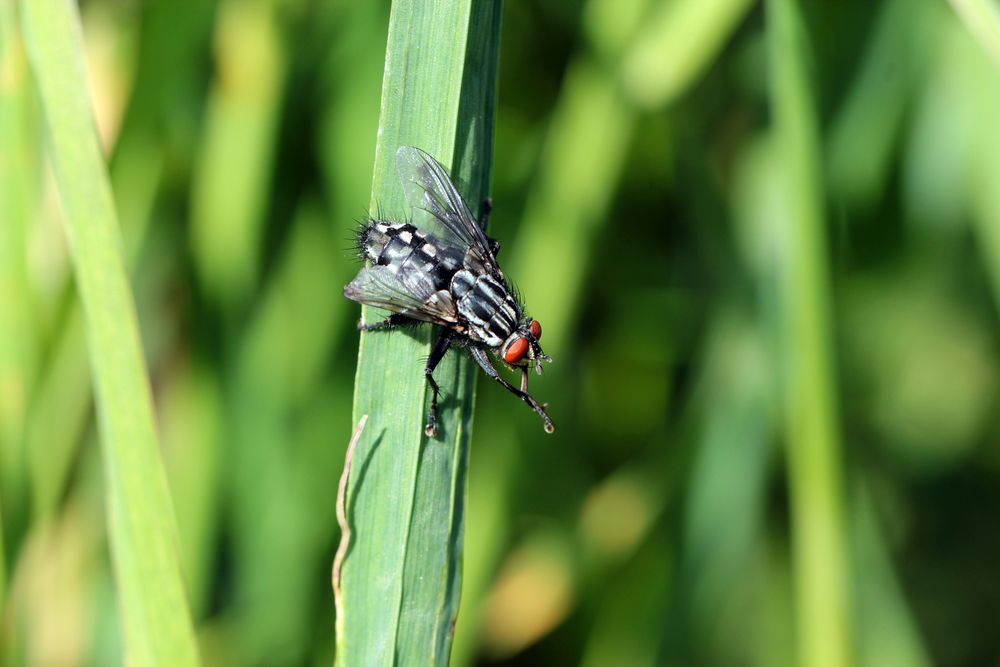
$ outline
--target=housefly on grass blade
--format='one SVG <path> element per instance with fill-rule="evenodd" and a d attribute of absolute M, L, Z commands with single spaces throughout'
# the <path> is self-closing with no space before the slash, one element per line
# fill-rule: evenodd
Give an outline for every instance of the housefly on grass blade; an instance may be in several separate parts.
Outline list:
<path fill-rule="evenodd" d="M 424 433 L 435 436 L 440 388 L 433 377 L 434 370 L 452 345 L 465 347 L 484 372 L 531 407 L 541 418 L 547 433 L 555 429 L 543 406 L 527 392 L 529 367 L 541 374 L 541 361 L 552 362 L 540 348 L 541 324 L 525 314 L 525 308 L 495 261 L 500 245 L 484 233 L 490 205 L 486 204 L 481 222 L 475 219 L 444 168 L 432 157 L 418 148 L 403 146 L 396 153 L 397 168 L 407 201 L 415 212 L 424 212 L 419 225 L 369 218 L 358 232 L 357 247 L 362 257 L 370 263 L 345 287 L 344 296 L 360 303 L 389 310 L 392 314 L 384 321 L 359 327 L 364 331 L 389 330 L 406 324 L 429 323 L 442 327 L 425 365 L 424 377 L 433 392 Z M 519 389 L 500 376 L 490 359 L 490 353 L 503 365 L 521 372 Z"/>

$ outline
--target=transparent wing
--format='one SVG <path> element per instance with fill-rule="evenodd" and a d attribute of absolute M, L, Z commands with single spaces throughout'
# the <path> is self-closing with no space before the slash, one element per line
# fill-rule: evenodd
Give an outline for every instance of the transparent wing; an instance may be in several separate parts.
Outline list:
<path fill-rule="evenodd" d="M 443 166 L 428 154 L 414 147 L 404 146 L 398 149 L 396 154 L 397 168 L 406 198 L 411 206 L 429 213 L 439 229 L 427 230 L 440 236 L 443 241 L 462 249 L 470 248 L 484 266 L 499 273 L 494 257 L 493 244 L 472 215 Z"/>
<path fill-rule="evenodd" d="M 349 299 L 365 304 L 381 308 L 419 320 L 447 325 L 457 321 L 456 311 L 450 294 L 445 290 L 436 290 L 431 280 L 426 275 L 414 271 L 400 274 L 388 266 L 377 265 L 362 269 L 351 283 L 344 288 L 344 295 Z"/>

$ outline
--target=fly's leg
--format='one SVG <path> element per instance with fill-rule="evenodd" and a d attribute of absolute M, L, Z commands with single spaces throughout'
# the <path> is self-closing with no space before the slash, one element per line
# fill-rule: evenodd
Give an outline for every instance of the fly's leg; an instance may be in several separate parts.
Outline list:
<path fill-rule="evenodd" d="M 405 315 L 398 313 L 393 313 L 385 319 L 379 322 L 371 324 L 364 324 L 359 321 L 358 326 L 358 330 L 367 332 L 383 330 L 390 330 L 401 326 L 415 324 L 417 321 Z"/>
<path fill-rule="evenodd" d="M 444 330 L 437 339 L 428 358 L 424 371 L 425 378 L 432 391 L 432 397 L 430 407 L 428 411 L 427 422 L 424 429 L 426 435 L 433 438 L 436 434 L 436 423 L 438 400 L 440 389 L 433 377 L 433 372 L 447 351 L 452 340 L 451 331 Z"/>
<path fill-rule="evenodd" d="M 424 430 L 427 437 L 434 437 L 436 433 L 436 418 L 440 388 L 434 379 L 432 374 L 438 364 L 444 356 L 451 342 L 451 333 L 446 330 L 441 333 L 432 349 L 424 370 L 425 379 L 432 390 L 432 398 Z M 394 313 L 382 321 L 371 324 L 363 324 L 359 322 L 358 329 L 367 332 L 383 330 L 391 330 L 403 326 L 419 324 L 419 321 L 400 313 Z"/>
<path fill-rule="evenodd" d="M 493 207 L 491 198 L 487 197 L 482 201 L 481 208 L 482 213 L 479 221 L 480 225 L 484 232 L 486 232 L 489 218 Z"/>
<path fill-rule="evenodd" d="M 542 419 L 544 423 L 544 428 L 547 433 L 552 433 L 555 429 L 553 423 L 546 413 L 544 407 L 540 404 L 529 394 L 525 391 L 520 390 L 502 378 L 490 362 L 486 352 L 481 347 L 470 346 L 470 353 L 486 374 L 498 382 L 509 391 L 529 405 Z"/>
<path fill-rule="evenodd" d="M 484 233 L 486 233 L 488 228 L 488 222 L 492 208 L 492 200 L 487 197 L 482 201 L 482 213 L 479 222 L 480 226 Z M 487 236 L 487 239 L 489 243 L 489 250 L 494 258 L 497 256 L 500 250 L 500 243 L 496 240 Z"/>

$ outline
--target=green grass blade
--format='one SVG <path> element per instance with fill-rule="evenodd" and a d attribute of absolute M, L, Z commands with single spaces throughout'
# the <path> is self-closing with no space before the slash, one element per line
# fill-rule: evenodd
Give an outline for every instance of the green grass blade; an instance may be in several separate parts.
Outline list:
<path fill-rule="evenodd" d="M 968 30 L 992 59 L 981 62 L 964 45 L 959 38 L 948 31 L 942 58 L 946 64 L 940 68 L 946 72 L 937 76 L 953 85 L 956 80 L 961 82 L 966 95 L 950 105 L 957 110 L 971 112 L 968 135 L 974 138 L 973 155 L 964 157 L 970 163 L 961 170 L 968 180 L 968 205 L 985 267 L 989 275 L 995 303 L 1000 303 L 1000 191 L 996 186 L 996 175 L 1000 160 L 1000 134 L 995 121 L 997 111 L 1000 107 L 1000 88 L 996 84 L 997 67 L 1000 67 L 1000 9 L 993 3 L 976 0 L 950 0 Z M 950 143 L 957 143 L 953 138 Z"/>
<path fill-rule="evenodd" d="M 638 37 L 623 64 L 622 71 L 623 84 L 632 99 L 643 107 L 652 108 L 670 103 L 700 77 L 706 67 L 711 64 L 734 30 L 752 7 L 754 0 L 680 0 L 673 2 L 663 3 Z"/>
<path fill-rule="evenodd" d="M 352 529 L 351 544 L 342 571 L 341 615 L 338 619 L 338 660 L 341 665 L 447 664 L 459 594 L 467 460 L 475 377 L 469 358 L 452 352 L 434 374 L 444 390 L 438 436 L 430 441 L 423 436 L 426 394 L 421 359 L 427 355 L 430 332 L 426 327 L 411 337 L 403 333 L 361 335 L 354 408 L 355 422 L 365 413 L 370 417 L 354 457 L 347 494 L 347 515 Z M 395 168 L 395 151 L 399 145 L 416 145 L 439 159 L 465 187 L 463 194 L 476 212 L 487 191 L 492 149 L 494 107 L 501 2 L 396 0 L 391 13 L 371 205 L 396 218 L 408 214 Z M 366 309 L 365 321 L 376 321 L 380 315 Z"/>
<path fill-rule="evenodd" d="M 758 327 L 745 320 L 736 308 L 722 308 L 715 319 L 700 388 L 699 409 L 705 413 L 686 493 L 683 529 L 672 608 L 664 630 L 662 659 L 668 664 L 683 664 L 687 655 L 713 656 L 705 663 L 725 662 L 723 650 L 749 652 L 753 641 L 742 618 L 727 629 L 725 605 L 749 579 L 747 573 L 754 568 L 756 542 L 764 522 L 770 463 L 770 444 L 774 432 L 773 380 L 764 342 Z M 716 636 L 746 636 L 746 644 L 719 647 Z"/>
<path fill-rule="evenodd" d="M 997 64 L 1000 65 L 1000 8 L 994 0 L 949 0 L 967 27 L 981 44 L 989 53 Z"/>
<path fill-rule="evenodd" d="M 258 252 L 265 221 L 264 215 L 270 191 L 268 187 L 269 169 L 275 148 L 278 116 L 286 72 L 283 50 L 275 16 L 278 10 L 275 2 L 221 2 L 219 10 L 215 49 L 221 73 L 209 94 L 206 124 L 198 156 L 192 190 L 191 245 L 199 278 L 210 296 L 229 306 L 242 305 L 258 279 Z"/>
<path fill-rule="evenodd" d="M 809 54 L 796 0 L 770 0 L 767 5 L 770 89 L 775 138 L 783 179 L 781 215 L 775 222 L 776 246 L 780 248 L 777 260 L 778 339 L 784 363 L 783 374 L 784 409 L 792 516 L 793 550 L 801 663 L 821 667 L 838 667 L 851 664 L 850 616 L 841 490 L 840 441 L 833 362 L 830 339 L 830 291 L 821 182 L 819 136 L 806 71 Z"/>
<path fill-rule="evenodd" d="M 195 362 L 180 366 L 163 380 L 159 392 L 162 437 L 168 481 L 173 483 L 173 500 L 180 538 L 179 555 L 184 574 L 189 607 L 195 620 L 204 617 L 213 592 L 212 577 L 216 563 L 213 557 L 220 516 L 223 460 L 220 444 L 222 440 L 222 396 L 218 378 L 203 364 Z"/>
<path fill-rule="evenodd" d="M 56 0 L 40 0 L 21 4 L 23 30 L 46 121 L 50 151 L 72 253 L 78 289 L 85 312 L 88 344 L 97 398 L 107 490 L 107 508 L 120 609 L 124 627 L 127 664 L 134 665 L 196 665 L 198 661 L 193 630 L 183 591 L 176 550 L 176 530 L 171 503 L 159 454 L 150 390 L 143 359 L 134 305 L 123 262 L 122 246 L 105 166 L 95 132 L 91 104 L 84 77 L 79 20 L 73 4 Z"/>
<path fill-rule="evenodd" d="M 323 570 L 324 547 L 335 537 L 335 525 L 330 514 L 315 513 L 315 506 L 333 506 L 334 487 L 322 472 L 336 468 L 343 452 L 327 443 L 317 450 L 308 446 L 302 430 L 314 403 L 324 404 L 322 381 L 328 365 L 334 328 L 345 323 L 346 308 L 336 310 L 328 305 L 341 297 L 332 270 L 338 259 L 337 245 L 318 206 L 306 202 L 295 215 L 288 240 L 238 344 L 229 409 L 233 443 L 226 468 L 230 492 L 229 538 L 234 546 L 231 588 L 240 608 L 236 616 L 242 652 L 254 656 L 257 664 L 298 664 L 305 660 L 304 651 L 309 643 L 310 618 L 315 615 L 310 592 L 316 589 L 316 573 Z M 343 425 L 348 421 L 350 383 L 336 377 L 342 397 L 339 410 L 322 410 L 335 423 Z M 273 572 L 287 573 L 275 578 Z"/>
<path fill-rule="evenodd" d="M 856 76 L 831 125 L 827 154 L 828 180 L 834 197 L 854 207 L 869 209 L 876 204 L 893 173 L 895 155 L 911 104 L 936 52 L 942 25 L 942 11 L 948 11 L 933 0 L 891 0 L 882 5 Z"/>
<path fill-rule="evenodd" d="M 39 131 L 27 62 L 17 24 L 15 4 L 0 1 L 0 499 L 7 531 L 7 549 L 16 550 L 27 510 L 24 435 L 29 402 L 42 350 L 32 308 L 27 247 L 29 221 L 34 217 L 41 175 Z M 0 586 L 7 573 L 4 569 L 0 575 Z"/>
<path fill-rule="evenodd" d="M 930 667 L 933 663 L 894 566 L 886 527 L 881 524 L 872 495 L 871 482 L 858 478 L 849 488 L 849 506 L 851 513 L 852 545 L 855 555 L 852 583 L 857 598 L 858 620 L 858 664 L 867 667 L 890 665 L 897 667 Z"/>
<path fill-rule="evenodd" d="M 617 80 L 608 76 L 592 59 L 583 57 L 570 64 L 541 158 L 536 185 L 527 202 L 518 244 L 506 261 L 511 273 L 520 279 L 519 285 L 530 298 L 530 308 L 545 328 L 545 350 L 558 362 L 571 333 L 574 317 L 582 299 L 583 279 L 591 246 L 602 225 L 607 222 L 606 214 L 625 163 L 627 149 L 635 128 L 635 113 L 619 94 Z"/>
<path fill-rule="evenodd" d="M 567 68 L 561 95 L 553 112 L 540 161 L 536 183 L 525 208 L 520 239 L 506 264 L 530 299 L 533 312 L 544 315 L 546 349 L 558 362 L 582 296 L 583 276 L 594 239 L 608 219 L 606 215 L 626 163 L 628 147 L 634 135 L 638 117 L 634 104 L 654 106 L 668 104 L 688 89 L 714 60 L 751 5 L 745 0 L 716 0 L 710 3 L 592 0 L 584 10 L 588 39 L 604 61 L 619 63 L 614 69 L 603 66 L 585 50 Z M 642 23 L 641 17 L 651 13 L 655 19 Z M 663 62 L 678 63 L 677 67 L 661 67 Z"/>
<path fill-rule="evenodd" d="M 153 3 L 145 14 L 134 89 L 109 168 L 116 208 L 124 242 L 126 265 L 135 277 L 138 253 L 146 240 L 153 207 L 160 190 L 168 155 L 180 151 L 176 140 L 192 113 L 179 111 L 196 107 L 192 101 L 201 79 L 196 60 L 205 45 L 214 9 L 210 1 L 193 6 L 168 3 Z M 83 330 L 83 315 L 78 301 L 72 297 L 64 319 L 50 344 L 50 360 L 37 380 L 26 428 L 26 448 L 31 479 L 32 509 L 38 518 L 52 515 L 65 491 L 80 440 L 90 414 L 92 396 Z"/>

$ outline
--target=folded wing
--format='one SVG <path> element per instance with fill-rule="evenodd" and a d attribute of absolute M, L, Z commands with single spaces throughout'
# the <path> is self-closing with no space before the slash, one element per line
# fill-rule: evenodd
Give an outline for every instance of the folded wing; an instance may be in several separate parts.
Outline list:
<path fill-rule="evenodd" d="M 446 325 L 454 324 L 457 320 L 457 314 L 450 293 L 446 290 L 437 290 L 427 275 L 412 271 L 400 273 L 396 267 L 377 265 L 363 268 L 351 283 L 345 287 L 344 293 L 347 298 L 364 304 L 381 308 L 419 320 Z"/>
<path fill-rule="evenodd" d="M 472 215 L 444 167 L 432 157 L 416 147 L 402 146 L 396 152 L 397 168 L 406 199 L 413 208 L 428 212 L 434 228 L 427 230 L 449 244 L 472 253 L 475 261 L 482 265 L 483 269 L 497 276 L 503 277 L 494 259 L 494 245 Z"/>

